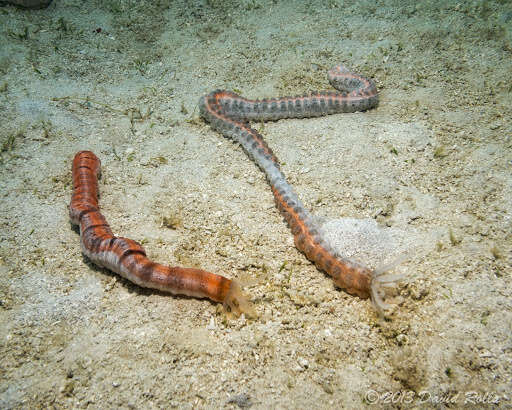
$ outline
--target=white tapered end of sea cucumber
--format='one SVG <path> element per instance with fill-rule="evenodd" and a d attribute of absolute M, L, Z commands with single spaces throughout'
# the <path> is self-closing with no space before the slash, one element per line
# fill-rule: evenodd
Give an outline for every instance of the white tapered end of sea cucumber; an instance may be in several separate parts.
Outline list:
<path fill-rule="evenodd" d="M 256 317 L 256 314 L 252 304 L 248 299 L 246 295 L 244 295 L 238 282 L 233 280 L 229 291 L 223 303 L 225 309 L 227 313 L 237 317 L 243 314 L 250 317 Z"/>
<path fill-rule="evenodd" d="M 390 309 L 393 305 L 385 302 L 384 299 L 386 292 L 386 288 L 396 288 L 399 282 L 405 278 L 406 274 L 392 274 L 388 272 L 409 258 L 410 254 L 408 253 L 401 256 L 391 263 L 384 265 L 374 271 L 372 275 L 370 294 L 372 302 L 379 314 L 383 314 L 386 310 Z"/>

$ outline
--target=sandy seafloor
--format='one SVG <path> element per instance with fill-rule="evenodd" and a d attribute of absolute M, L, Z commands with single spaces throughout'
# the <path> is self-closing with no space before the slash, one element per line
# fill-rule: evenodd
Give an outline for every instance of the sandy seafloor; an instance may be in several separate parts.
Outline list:
<path fill-rule="evenodd" d="M 512 221 L 512 6 L 508 1 L 330 1 L 322 2 L 282 1 L 95 1 L 57 0 L 45 11 L 23 11 L 9 6 L 0 8 L 1 205 L 0 210 L 0 407 L 5 408 L 360 408 L 364 406 L 459 408 L 480 400 L 482 407 L 512 407 Z M 396 304 L 386 319 L 379 318 L 370 302 L 341 292 L 294 247 L 291 233 L 276 209 L 264 175 L 239 147 L 215 132 L 198 117 L 198 98 L 216 88 L 228 88 L 251 98 L 288 95 L 329 88 L 325 76 L 328 68 L 341 62 L 376 81 L 381 94 L 379 108 L 363 113 L 256 124 L 282 163 L 282 169 L 306 206 L 317 216 L 331 242 L 350 257 L 375 267 L 409 255 L 394 271 L 408 276 L 391 298 Z M 93 265 L 81 255 L 78 234 L 68 221 L 72 157 L 79 150 L 92 149 L 102 160 L 101 206 L 115 233 L 142 242 L 151 258 L 167 264 L 199 267 L 240 280 L 254 304 L 259 317 L 228 320 L 220 306 L 210 302 L 145 290 Z"/>

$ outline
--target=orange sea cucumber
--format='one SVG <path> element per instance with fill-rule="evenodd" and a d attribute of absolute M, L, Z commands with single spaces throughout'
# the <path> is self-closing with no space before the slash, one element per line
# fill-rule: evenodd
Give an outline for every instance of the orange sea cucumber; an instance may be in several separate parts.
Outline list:
<path fill-rule="evenodd" d="M 218 90 L 201 98 L 199 103 L 201 115 L 216 130 L 240 143 L 246 152 L 264 172 L 271 186 L 278 208 L 290 226 L 296 247 L 320 269 L 332 276 L 336 284 L 351 294 L 364 298 L 371 297 L 378 311 L 389 307 L 382 299 L 383 288 L 390 286 L 397 280 L 398 276 L 386 274 L 384 270 L 373 270 L 345 258 L 334 252 L 322 237 L 319 229 L 279 169 L 278 160 L 261 135 L 248 124 L 250 120 L 276 120 L 284 118 L 296 118 L 313 117 L 343 112 L 363 111 L 375 107 L 378 103 L 377 89 L 371 80 L 351 72 L 346 67 L 339 65 L 328 72 L 329 82 L 341 92 L 320 92 L 302 96 L 259 100 L 249 100 L 228 91 Z M 176 294 L 207 298 L 222 303 L 235 314 L 243 312 L 254 315 L 252 307 L 240 290 L 236 281 L 199 269 L 163 266 L 148 259 L 142 246 L 133 240 L 114 236 L 106 220 L 99 210 L 97 177 L 100 171 L 100 161 L 93 152 L 81 151 L 75 155 L 73 163 L 73 192 L 69 210 L 72 223 L 79 225 L 82 251 L 96 264 L 110 269 L 138 285 Z"/>
<path fill-rule="evenodd" d="M 290 226 L 296 247 L 320 269 L 328 273 L 338 286 L 350 293 L 363 298 L 371 297 L 375 306 L 380 310 L 389 307 L 382 299 L 383 287 L 390 286 L 398 277 L 379 271 L 374 271 L 362 265 L 349 260 L 335 253 L 321 236 L 320 231 L 280 170 L 278 160 L 259 133 L 249 126 L 248 121 L 253 120 L 263 121 L 290 118 L 316 117 L 330 114 L 362 111 L 375 107 L 378 103 L 378 91 L 371 80 L 354 73 L 340 64 L 328 72 L 329 81 L 339 92 L 317 92 L 302 96 L 257 100 L 249 100 L 229 91 L 217 90 L 201 98 L 199 102 L 201 116 L 216 130 L 239 143 L 265 174 L 270 185 L 278 208 Z"/>
<path fill-rule="evenodd" d="M 73 186 L 73 191 L 69 210 L 71 222 L 79 226 L 82 252 L 96 264 L 115 272 L 136 284 L 143 287 L 152 288 L 171 293 L 209 299 L 216 302 L 221 302 L 235 315 L 242 313 L 253 315 L 252 307 L 240 290 L 238 283 L 223 276 L 215 274 L 199 269 L 176 267 L 170 267 L 156 263 L 147 258 L 144 248 L 138 243 L 130 239 L 114 236 L 105 218 L 99 211 L 98 198 L 98 177 L 100 170 L 100 161 L 95 154 L 90 151 L 80 151 L 75 155 L 72 166 Z"/>

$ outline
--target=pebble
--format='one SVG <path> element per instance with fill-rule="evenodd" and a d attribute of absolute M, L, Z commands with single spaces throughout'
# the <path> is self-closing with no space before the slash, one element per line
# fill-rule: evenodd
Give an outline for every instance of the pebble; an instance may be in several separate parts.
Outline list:
<path fill-rule="evenodd" d="M 216 325 L 215 322 L 214 317 L 211 317 L 208 326 L 207 324 L 207 329 L 210 330 L 214 330 L 216 329 Z"/>
<path fill-rule="evenodd" d="M 298 360 L 298 364 L 299 364 L 301 368 L 306 369 L 309 367 L 309 362 L 304 358 L 299 358 Z"/>

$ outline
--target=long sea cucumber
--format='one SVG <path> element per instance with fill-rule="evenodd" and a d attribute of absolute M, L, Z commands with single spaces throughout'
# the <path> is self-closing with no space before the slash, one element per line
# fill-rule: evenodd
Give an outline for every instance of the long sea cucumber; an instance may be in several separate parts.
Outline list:
<path fill-rule="evenodd" d="M 100 171 L 100 160 L 92 151 L 80 151 L 75 155 L 72 167 L 73 191 L 69 211 L 71 223 L 80 226 L 80 236 L 82 252 L 95 264 L 117 273 L 132 282 L 143 287 L 152 288 L 171 293 L 201 298 L 208 298 L 213 301 L 222 303 L 235 315 L 242 313 L 253 315 L 252 307 L 240 290 L 238 283 L 225 277 L 199 269 L 176 267 L 171 267 L 156 263 L 147 258 L 144 248 L 136 241 L 126 238 L 114 236 L 105 218 L 99 210 L 98 197 L 98 178 Z"/>
<path fill-rule="evenodd" d="M 284 217 L 291 229 L 296 247 L 321 270 L 327 272 L 333 279 L 335 284 L 349 293 L 364 298 L 371 297 L 374 304 L 380 311 L 390 306 L 382 300 L 383 288 L 392 285 L 397 278 L 393 275 L 384 275 L 382 271 L 374 271 L 362 265 L 349 260 L 335 253 L 322 237 L 319 229 L 280 170 L 278 160 L 261 135 L 248 124 L 250 120 L 269 121 L 290 118 L 315 117 L 338 113 L 344 113 L 368 110 L 378 105 L 378 93 L 375 84 L 369 79 L 352 72 L 344 66 L 338 65 L 328 72 L 329 83 L 340 92 L 317 92 L 301 96 L 276 98 L 259 100 L 249 100 L 229 91 L 217 90 L 201 98 L 199 104 L 201 116 L 217 131 L 240 144 L 248 155 L 264 172 L 273 192 L 278 209 Z"/>

